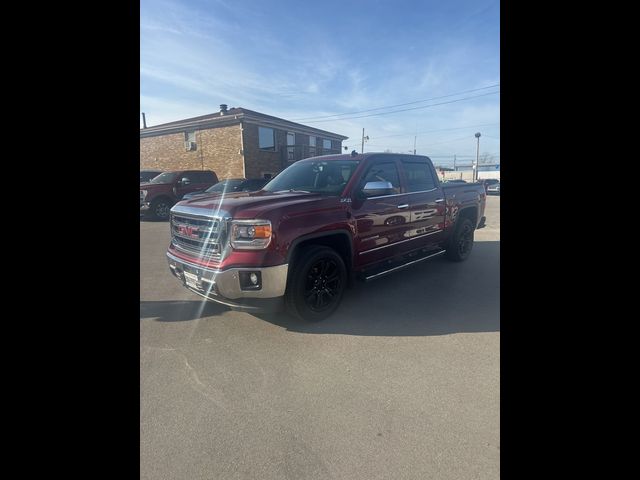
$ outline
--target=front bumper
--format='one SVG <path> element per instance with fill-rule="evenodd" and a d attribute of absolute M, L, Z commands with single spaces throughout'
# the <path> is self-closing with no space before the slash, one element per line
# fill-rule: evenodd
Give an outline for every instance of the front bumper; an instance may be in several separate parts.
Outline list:
<path fill-rule="evenodd" d="M 280 309 L 286 288 L 288 271 L 288 264 L 269 267 L 233 268 L 225 270 L 214 270 L 186 261 L 168 252 L 166 253 L 171 273 L 182 282 L 184 287 L 197 294 L 209 300 L 226 305 L 238 310 L 255 312 L 260 311 L 274 311 Z M 253 272 L 259 272 L 261 279 L 260 289 L 242 289 L 239 276 L 242 271 Z"/>

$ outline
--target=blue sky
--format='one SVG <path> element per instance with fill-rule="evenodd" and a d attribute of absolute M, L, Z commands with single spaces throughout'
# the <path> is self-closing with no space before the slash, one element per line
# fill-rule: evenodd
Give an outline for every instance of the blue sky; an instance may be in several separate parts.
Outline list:
<path fill-rule="evenodd" d="M 146 113 L 148 126 L 218 111 L 222 102 L 232 107 L 243 107 L 348 136 L 343 144 L 360 152 L 362 127 L 370 138 L 364 151 L 412 152 L 416 134 L 416 153 L 430 155 L 436 163 L 450 163 L 456 153 L 460 164 L 476 155 L 475 131 L 482 132 L 480 152 L 499 159 L 500 145 L 499 86 L 499 1 L 467 1 L 386 1 L 326 0 L 322 2 L 259 0 L 141 0 L 140 110 Z M 369 112 L 321 118 L 326 116 L 382 108 Z M 376 114 L 409 108 L 414 110 L 380 115 Z M 425 108 L 416 108 L 445 102 L 453 102 Z"/>

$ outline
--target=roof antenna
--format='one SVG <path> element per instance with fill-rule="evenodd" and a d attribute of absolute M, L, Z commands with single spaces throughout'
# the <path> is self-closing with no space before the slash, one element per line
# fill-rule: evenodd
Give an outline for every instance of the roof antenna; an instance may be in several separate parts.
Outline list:
<path fill-rule="evenodd" d="M 351 152 L 351 156 L 357 156 L 357 154 L 356 150 L 354 150 Z"/>

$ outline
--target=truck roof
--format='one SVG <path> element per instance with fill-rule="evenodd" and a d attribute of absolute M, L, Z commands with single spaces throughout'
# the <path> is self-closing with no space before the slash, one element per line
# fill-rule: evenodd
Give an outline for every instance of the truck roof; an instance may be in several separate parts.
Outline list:
<path fill-rule="evenodd" d="M 341 154 L 327 155 L 307 158 L 299 161 L 305 161 L 312 160 L 316 161 L 320 160 L 325 161 L 344 160 L 348 160 L 352 159 L 357 160 L 364 160 L 372 156 L 387 156 L 413 158 L 417 157 L 426 158 L 430 158 L 425 155 L 403 154 L 404 153 L 377 152 L 365 152 L 367 153 L 345 154 Z"/>

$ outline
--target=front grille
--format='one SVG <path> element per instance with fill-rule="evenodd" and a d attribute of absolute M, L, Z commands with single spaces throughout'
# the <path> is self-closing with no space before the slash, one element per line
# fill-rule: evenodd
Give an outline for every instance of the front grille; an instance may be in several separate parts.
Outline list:
<path fill-rule="evenodd" d="M 222 255 L 222 247 L 225 242 L 227 233 L 226 222 L 220 218 L 199 216 L 195 215 L 173 212 L 170 221 L 172 238 L 171 242 L 176 249 L 205 260 L 219 260 Z"/>

